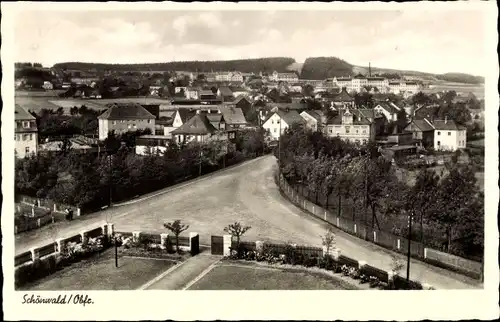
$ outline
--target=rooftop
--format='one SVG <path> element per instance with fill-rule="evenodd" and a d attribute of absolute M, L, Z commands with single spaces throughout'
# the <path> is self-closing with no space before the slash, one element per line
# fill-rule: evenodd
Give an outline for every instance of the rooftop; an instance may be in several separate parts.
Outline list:
<path fill-rule="evenodd" d="M 211 124 L 209 120 L 205 114 L 196 114 L 191 118 L 184 124 L 178 128 L 172 131 L 171 134 L 176 135 L 180 134 L 185 135 L 203 135 L 210 134 L 216 131 L 216 128 Z"/>
<path fill-rule="evenodd" d="M 100 119 L 110 119 L 114 120 L 137 119 L 155 119 L 155 116 L 148 111 L 141 105 L 137 103 L 113 103 L 105 105 L 108 109 L 97 118 Z"/>
<path fill-rule="evenodd" d="M 15 106 L 15 120 L 36 120 L 36 118 L 32 115 L 24 108 L 17 104 Z"/>

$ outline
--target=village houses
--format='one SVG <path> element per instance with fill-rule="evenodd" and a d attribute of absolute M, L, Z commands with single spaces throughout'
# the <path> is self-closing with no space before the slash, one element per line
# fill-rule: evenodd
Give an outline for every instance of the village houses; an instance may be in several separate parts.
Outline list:
<path fill-rule="evenodd" d="M 347 142 L 361 144 L 365 144 L 375 139 L 375 126 L 373 125 L 373 121 L 369 120 L 360 110 L 346 108 L 346 109 L 339 110 L 337 115 L 328 119 L 325 128 L 325 134 L 329 137 L 337 137 Z"/>
<path fill-rule="evenodd" d="M 305 124 L 305 120 L 302 118 L 298 112 L 294 110 L 286 111 L 280 109 L 276 109 L 272 112 L 268 113 L 267 119 L 263 123 L 262 127 L 269 132 L 270 137 L 274 139 L 278 139 L 285 131 L 289 127 L 293 124 L 298 123 Z"/>
<path fill-rule="evenodd" d="M 466 127 L 459 125 L 453 120 L 446 118 L 443 120 L 433 120 L 431 121 L 426 118 L 422 120 L 415 119 L 405 127 L 404 132 L 409 132 L 413 133 L 413 138 L 417 140 L 423 147 L 430 147 L 437 151 L 454 151 L 465 148 L 467 143 L 467 131 Z"/>

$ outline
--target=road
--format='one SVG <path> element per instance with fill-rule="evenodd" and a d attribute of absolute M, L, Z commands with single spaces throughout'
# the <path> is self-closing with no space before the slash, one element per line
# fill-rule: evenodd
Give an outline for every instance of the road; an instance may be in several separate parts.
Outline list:
<path fill-rule="evenodd" d="M 190 225 L 188 232 L 199 232 L 201 244 L 209 245 L 211 235 L 222 235 L 224 226 L 237 221 L 252 227 L 245 235 L 245 239 L 302 244 L 319 246 L 328 224 L 309 215 L 293 205 L 281 195 L 272 177 L 277 165 L 274 156 L 264 156 L 196 180 L 143 197 L 124 205 L 117 206 L 101 212 L 80 217 L 72 222 L 61 222 L 16 236 L 16 254 L 45 244 L 52 239 L 69 237 L 88 227 L 101 225 L 107 217 L 109 221 L 114 223 L 117 231 L 141 231 L 161 233 L 166 231 L 163 227 L 164 222 L 179 219 Z M 336 243 L 343 254 L 382 269 L 389 270 L 392 262 L 390 255 L 394 254 L 405 261 L 405 257 L 337 230 L 336 235 Z M 476 280 L 415 260 L 411 260 L 411 277 L 441 289 L 482 288 Z M 407 272 L 405 267 L 402 272 Z"/>

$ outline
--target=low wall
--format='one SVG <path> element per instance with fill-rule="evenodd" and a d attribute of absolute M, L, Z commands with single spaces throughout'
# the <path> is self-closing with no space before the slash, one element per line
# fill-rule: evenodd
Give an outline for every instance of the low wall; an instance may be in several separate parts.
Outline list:
<path fill-rule="evenodd" d="M 47 199 L 41 199 L 28 196 L 24 195 L 20 195 L 16 198 L 22 203 L 28 205 L 34 205 L 42 209 L 48 210 L 59 213 L 66 213 L 66 209 L 70 209 L 73 210 L 75 216 L 81 216 L 81 210 L 79 207 L 57 203 L 51 200 Z"/>
<path fill-rule="evenodd" d="M 300 208 L 342 230 L 350 234 L 388 249 L 405 254 L 408 252 L 408 239 L 385 232 L 367 227 L 360 222 L 354 221 L 337 216 L 331 212 L 311 202 L 305 198 L 291 186 L 286 181 L 284 176 L 276 177 L 276 181 L 282 193 L 293 203 Z M 482 279 L 482 266 L 480 263 L 449 254 L 437 251 L 429 248 L 417 241 L 411 240 L 410 253 L 412 257 L 419 259 L 434 265 L 449 269 L 467 276 L 478 279 Z"/>
<path fill-rule="evenodd" d="M 82 240 L 82 234 L 88 237 L 92 238 L 102 236 L 106 231 L 106 227 L 98 227 L 90 230 L 83 231 L 82 233 L 72 236 L 68 238 L 55 240 L 52 242 L 41 247 L 33 248 L 29 251 L 17 255 L 14 259 L 16 267 L 33 263 L 34 259 L 40 259 L 47 256 L 60 252 L 62 245 L 68 242 L 73 242 L 80 243 Z"/>
<path fill-rule="evenodd" d="M 372 276 L 383 282 L 388 283 L 392 280 L 398 289 L 423 289 L 422 283 L 416 281 L 408 280 L 395 274 L 376 267 L 341 254 L 341 250 L 337 249 L 331 249 L 327 251 L 326 247 L 321 247 L 297 245 L 292 245 L 296 254 L 300 254 L 314 258 L 323 257 L 327 255 L 331 255 L 339 265 L 344 265 L 358 269 L 360 273 L 368 276 Z M 244 247 L 247 251 L 268 252 L 274 253 L 274 256 L 279 257 L 286 254 L 286 248 L 290 246 L 289 244 L 284 244 L 268 243 L 260 241 L 250 242 L 252 241 L 240 241 L 240 245 Z M 236 243 L 232 239 L 229 234 L 224 236 L 212 236 L 212 254 L 219 255 L 218 251 L 222 248 L 225 256 L 229 255 L 232 248 L 236 247 Z M 427 289 L 433 286 L 426 284 Z M 232 241 L 229 243 L 225 241 Z"/>
<path fill-rule="evenodd" d="M 162 234 L 137 231 L 135 232 L 116 232 L 116 234 L 120 234 L 121 236 L 126 238 L 130 237 L 139 240 L 142 238 L 146 238 L 150 242 L 163 245 L 170 248 L 175 250 L 176 240 L 175 235 L 164 233 Z M 179 248 L 184 251 L 188 251 L 194 254 L 199 254 L 199 234 L 191 232 L 188 236 L 179 236 Z"/>

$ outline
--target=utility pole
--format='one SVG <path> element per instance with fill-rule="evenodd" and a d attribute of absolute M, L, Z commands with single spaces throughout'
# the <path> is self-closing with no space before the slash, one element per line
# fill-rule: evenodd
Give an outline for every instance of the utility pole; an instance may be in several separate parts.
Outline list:
<path fill-rule="evenodd" d="M 408 237 L 408 244 L 407 263 L 407 281 L 411 280 L 410 279 L 410 268 L 411 250 L 411 233 L 413 217 L 413 209 L 410 213 L 409 217 L 408 230 L 409 228 Z"/>

